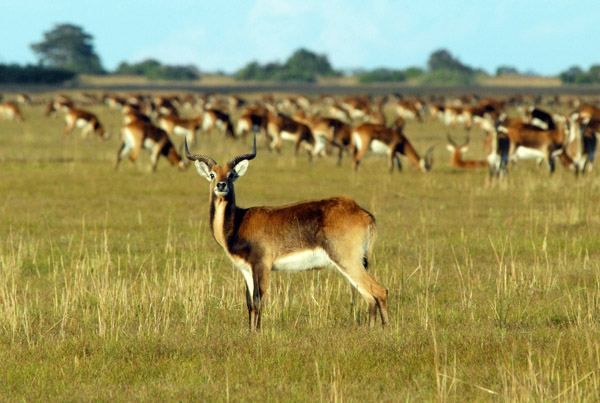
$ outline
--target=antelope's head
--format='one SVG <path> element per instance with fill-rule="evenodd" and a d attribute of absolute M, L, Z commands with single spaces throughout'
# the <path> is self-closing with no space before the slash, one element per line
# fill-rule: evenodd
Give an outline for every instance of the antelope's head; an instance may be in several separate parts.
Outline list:
<path fill-rule="evenodd" d="M 244 175 L 248 167 L 249 161 L 256 157 L 256 137 L 254 137 L 253 154 L 246 154 L 238 156 L 232 159 L 223 167 L 219 166 L 213 158 L 203 155 L 190 155 L 186 139 L 185 143 L 186 157 L 190 160 L 194 161 L 198 173 L 211 183 L 211 194 L 222 199 L 234 193 L 233 182 L 238 178 Z"/>
<path fill-rule="evenodd" d="M 457 144 L 451 137 L 449 132 L 447 132 L 447 141 L 448 139 L 447 149 L 454 154 L 458 153 L 458 155 L 459 155 L 468 150 L 469 139 L 469 135 L 467 135 L 463 144 Z"/>

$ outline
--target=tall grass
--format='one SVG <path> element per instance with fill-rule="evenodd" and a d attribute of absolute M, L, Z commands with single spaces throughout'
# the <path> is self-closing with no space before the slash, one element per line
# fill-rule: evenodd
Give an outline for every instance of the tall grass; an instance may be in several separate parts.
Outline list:
<path fill-rule="evenodd" d="M 506 183 L 488 182 L 486 172 L 459 172 L 449 167 L 443 148 L 446 129 L 436 122 L 409 122 L 405 132 L 419 151 L 436 142 L 435 169 L 425 176 L 408 168 L 389 176 L 383 157 L 368 156 L 355 176 L 347 159 L 339 169 L 333 159 L 316 160 L 310 165 L 304 155 L 294 156 L 290 146 L 279 156 L 260 148 L 246 175 L 235 183 L 240 206 L 273 205 L 337 194 L 348 195 L 376 214 L 379 234 L 369 271 L 390 290 L 390 331 L 368 331 L 366 305 L 355 297 L 348 283 L 333 271 L 316 271 L 296 275 L 272 274 L 261 334 L 248 334 L 243 281 L 213 240 L 208 227 L 208 184 L 191 170 L 181 174 L 161 160 L 157 173 L 150 173 L 147 155 L 141 155 L 137 169 L 123 162 L 119 172 L 112 171 L 119 139 L 114 135 L 108 142 L 76 135 L 61 137 L 62 121 L 42 118 L 41 106 L 24 110 L 26 123 L 0 122 L 0 366 L 0 400 L 293 400 L 302 401 L 429 400 L 593 401 L 598 398 L 600 360 L 598 330 L 600 315 L 600 192 L 596 175 L 576 179 L 560 167 L 554 177 L 526 163 L 511 171 Z M 214 134 L 200 140 L 197 150 L 224 161 L 249 149 L 250 143 L 225 141 Z M 115 135 L 120 116 L 100 105 L 91 107 Z"/>

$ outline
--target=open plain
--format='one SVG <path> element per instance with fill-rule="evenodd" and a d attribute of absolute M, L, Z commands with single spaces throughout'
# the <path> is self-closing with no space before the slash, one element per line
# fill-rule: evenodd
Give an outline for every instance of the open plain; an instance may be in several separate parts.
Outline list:
<path fill-rule="evenodd" d="M 405 160 L 403 172 L 388 173 L 385 157 L 367 153 L 356 174 L 347 153 L 338 167 L 335 157 L 315 158 L 310 164 L 305 153 L 295 155 L 292 144 L 285 143 L 281 154 L 268 151 L 263 138 L 258 138 L 258 154 L 235 187 L 239 206 L 276 205 L 336 195 L 349 196 L 376 216 L 378 234 L 368 271 L 389 290 L 390 329 L 368 329 L 367 305 L 353 294 L 350 284 L 332 269 L 293 274 L 272 273 L 260 333 L 248 332 L 244 281 L 212 237 L 208 223 L 208 184 L 192 167 L 182 173 L 161 158 L 153 174 L 147 152 L 142 152 L 135 167 L 124 160 L 116 173 L 114 164 L 120 142 L 121 113 L 102 104 L 88 105 L 111 135 L 107 141 L 75 132 L 63 136 L 63 117 L 44 117 L 44 104 L 22 105 L 25 121 L 0 121 L 0 400 L 5 401 L 166 401 L 402 401 L 597 401 L 600 397 L 600 185 L 596 171 L 577 178 L 559 164 L 553 176 L 532 162 L 520 162 L 503 181 L 490 180 L 486 169 L 464 171 L 450 166 L 445 133 L 461 140 L 467 132 L 461 127 L 448 129 L 440 120 L 408 121 L 403 131 L 420 153 L 435 145 L 432 171 L 420 173 Z M 215 132 L 200 137 L 191 152 L 209 154 L 221 163 L 251 150 L 251 138 L 234 140 Z M 482 131 L 474 127 L 467 157 L 483 159 Z"/>

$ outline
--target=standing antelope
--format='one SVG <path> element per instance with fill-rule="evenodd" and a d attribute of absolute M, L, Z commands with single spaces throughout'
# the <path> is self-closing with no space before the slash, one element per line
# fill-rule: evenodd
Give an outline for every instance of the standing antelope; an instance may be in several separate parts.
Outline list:
<path fill-rule="evenodd" d="M 149 123 L 141 120 L 137 120 L 122 127 L 122 143 L 118 152 L 115 166 L 115 170 L 118 169 L 121 159 L 128 154 L 132 163 L 134 163 L 141 149 L 144 148 L 150 152 L 152 166 L 152 170 L 156 172 L 159 155 L 164 155 L 173 166 L 177 166 L 182 170 L 187 167 L 176 150 L 165 131 Z"/>
<path fill-rule="evenodd" d="M 490 165 L 490 175 L 506 175 L 508 161 L 520 159 L 536 159 L 547 162 L 551 174 L 555 169 L 555 159 L 558 157 L 566 167 L 577 173 L 577 167 L 565 150 L 568 145 L 568 132 L 566 119 L 561 119 L 554 130 L 543 130 L 536 126 L 516 120 L 506 120 L 497 124 L 493 131 L 492 150 L 487 159 Z"/>
<path fill-rule="evenodd" d="M 245 174 L 249 163 L 256 155 L 256 138 L 254 138 L 253 154 L 238 155 L 221 168 L 211 157 L 200 155 L 190 155 L 186 145 L 186 157 L 195 162 L 198 173 L 210 182 L 210 226 L 215 239 L 235 266 L 241 271 L 246 282 L 246 298 L 249 317 L 249 326 L 251 330 L 259 329 L 261 324 L 262 303 L 267 290 L 270 271 L 296 272 L 326 267 L 334 267 L 345 276 L 369 304 L 369 325 L 374 326 L 378 310 L 384 327 L 389 323 L 387 304 L 388 291 L 366 272 L 376 233 L 374 217 L 349 198 L 337 197 L 299 202 L 294 204 L 274 207 L 261 206 L 244 209 L 236 206 L 233 181 Z"/>
<path fill-rule="evenodd" d="M 0 117 L 5 118 L 3 119 L 14 121 L 12 120 L 17 120 L 24 123 L 24 118 L 17 103 L 11 101 L 7 101 L 0 104 Z"/>
<path fill-rule="evenodd" d="M 184 136 L 187 141 L 191 144 L 195 144 L 197 131 L 201 128 L 203 118 L 201 117 L 190 119 L 185 119 L 181 118 L 177 115 L 171 114 L 172 115 L 161 116 L 159 120 L 159 127 L 166 131 L 168 135 L 173 136 L 173 135 Z"/>
<path fill-rule="evenodd" d="M 399 170 L 401 170 L 401 163 L 398 154 L 405 155 L 416 168 L 422 172 L 426 172 L 430 170 L 433 162 L 432 156 L 433 146 L 428 150 L 424 158 L 420 158 L 418 154 L 407 138 L 403 135 L 401 130 L 394 130 L 382 125 L 378 125 L 369 123 L 365 123 L 355 128 L 352 132 L 352 138 L 355 152 L 354 157 L 354 168 L 356 171 L 361 160 L 368 150 L 378 153 L 388 154 L 389 160 L 389 165 L 390 173 L 393 172 L 394 160 L 396 161 Z"/>
<path fill-rule="evenodd" d="M 202 131 L 209 133 L 213 128 L 217 127 L 225 136 L 230 137 L 235 137 L 233 130 L 233 126 L 230 119 L 230 115 L 222 111 L 217 109 L 212 108 L 207 110 L 203 112 L 202 127 Z"/>
<path fill-rule="evenodd" d="M 459 145 L 452 139 L 449 133 L 447 133 L 447 138 L 449 143 L 446 148 L 452 153 L 451 158 L 451 165 L 455 167 L 462 168 L 469 168 L 488 167 L 490 163 L 486 160 L 462 160 L 462 154 L 468 150 L 469 136 L 467 136 L 463 144 Z"/>
<path fill-rule="evenodd" d="M 282 140 L 294 141 L 297 154 L 302 146 L 307 150 L 310 159 L 325 149 L 325 142 L 319 138 L 315 138 L 309 126 L 301 122 L 295 120 L 286 115 L 279 113 L 269 113 L 267 124 L 267 133 L 271 140 L 269 146 L 271 150 L 281 151 Z"/>
<path fill-rule="evenodd" d="M 108 132 L 105 132 L 103 127 L 99 121 L 95 114 L 79 109 L 69 107 L 66 112 L 65 119 L 67 125 L 63 131 L 63 135 L 66 135 L 70 133 L 77 127 L 82 129 L 82 136 L 84 137 L 93 133 L 105 140 L 109 138 Z"/>

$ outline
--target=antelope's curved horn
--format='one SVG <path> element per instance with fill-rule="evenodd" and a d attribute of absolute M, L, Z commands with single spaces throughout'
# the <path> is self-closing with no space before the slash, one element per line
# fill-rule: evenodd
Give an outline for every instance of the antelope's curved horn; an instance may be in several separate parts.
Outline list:
<path fill-rule="evenodd" d="M 244 160 L 251 160 L 256 157 L 257 152 L 256 147 L 256 135 L 254 135 L 253 146 L 253 153 L 249 154 L 246 154 L 235 157 L 228 162 L 227 165 L 231 168 L 235 167 L 238 163 Z"/>
<path fill-rule="evenodd" d="M 450 133 L 448 130 L 447 135 L 447 141 L 453 146 L 457 147 L 457 145 L 453 139 L 451 138 Z"/>
<path fill-rule="evenodd" d="M 435 146 L 431 146 L 425 155 L 426 169 L 428 171 L 430 170 L 433 164 L 433 151 Z"/>
<path fill-rule="evenodd" d="M 209 156 L 201 155 L 190 155 L 187 143 L 187 139 L 184 140 L 185 144 L 185 148 L 186 156 L 189 160 L 196 161 L 201 161 L 207 164 L 209 168 L 212 168 L 215 164 L 216 166 L 216 161 L 210 157 Z"/>

